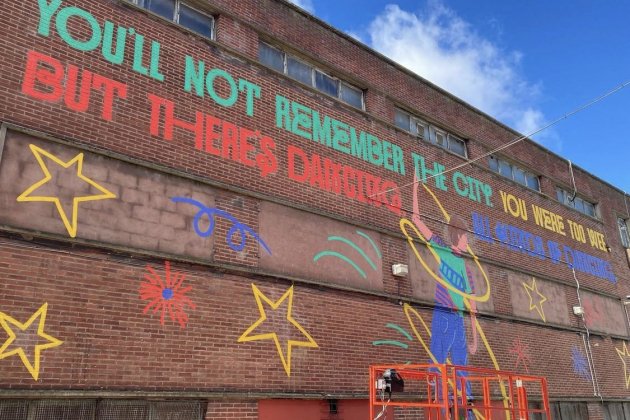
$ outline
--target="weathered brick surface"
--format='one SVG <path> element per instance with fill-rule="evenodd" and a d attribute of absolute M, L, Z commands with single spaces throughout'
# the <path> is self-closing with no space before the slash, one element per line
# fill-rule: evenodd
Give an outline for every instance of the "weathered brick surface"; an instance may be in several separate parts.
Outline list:
<path fill-rule="evenodd" d="M 122 65 L 111 65 L 97 49 L 86 53 L 67 46 L 53 27 L 48 38 L 38 34 L 38 1 L 5 3 L 2 14 L 5 27 L 0 34 L 0 121 L 38 132 L 34 136 L 9 127 L 0 164 L 0 212 L 3 230 L 23 234 L 4 233 L 0 241 L 0 311 L 24 323 L 45 302 L 49 304 L 45 331 L 64 342 L 61 346 L 43 351 L 39 381 L 33 381 L 18 356 L 0 359 L 0 388 L 35 390 L 93 390 L 261 393 L 267 395 L 367 395 L 367 366 L 372 363 L 427 362 L 435 283 L 399 230 L 400 217 L 411 218 L 413 169 L 412 152 L 423 156 L 430 168 L 435 161 L 450 169 L 464 160 L 392 127 L 395 103 L 468 140 L 469 158 L 474 158 L 515 138 L 517 134 L 280 1 L 208 1 L 209 10 L 216 12 L 216 42 L 208 41 L 122 1 L 63 1 L 62 7 L 74 5 L 89 11 L 100 23 L 109 20 L 160 42 L 163 83 L 132 70 L 133 51 L 128 50 Z M 627 399 L 626 364 L 630 357 L 620 357 L 628 333 L 620 300 L 630 292 L 630 272 L 616 226 L 616 217 L 626 215 L 623 193 L 576 168 L 575 181 L 580 194 L 598 203 L 600 219 L 584 216 L 555 201 L 555 186 L 572 187 L 567 162 L 528 141 L 509 148 L 509 158 L 541 175 L 542 193 L 530 191 L 489 171 L 485 159 L 460 171 L 493 187 L 492 207 L 456 193 L 451 174 L 447 176 L 448 192 L 429 181 L 435 200 L 420 187 L 420 212 L 428 228 L 448 241 L 449 230 L 437 199 L 450 216 L 461 215 L 472 231 L 471 212 L 511 225 L 610 262 L 616 283 L 579 271 L 575 274 L 594 313 L 586 322 L 595 331 L 590 340 L 601 395 L 605 399 Z M 467 257 L 477 296 L 488 293 L 489 299 L 478 304 L 483 337 L 477 335 L 478 349 L 468 355 L 472 366 L 510 368 L 548 377 L 551 397 L 593 399 L 593 385 L 579 360 L 586 355 L 584 322 L 571 312 L 579 303 L 575 275 L 565 264 L 537 258 L 498 243 L 489 243 L 469 233 L 469 243 L 480 264 Z M 240 251 L 225 240 L 234 224 L 218 217 L 211 236 L 199 239 L 192 228 L 196 207 L 170 201 L 173 196 L 187 196 L 230 214 L 256 232 L 270 232 L 294 242 L 304 239 L 288 226 L 268 226 L 262 211 L 267 207 L 286 206 L 304 218 L 331 218 L 321 229 L 322 238 L 337 234 L 331 226 L 373 233 L 381 255 L 376 292 L 338 290 L 335 285 L 356 285 L 353 270 L 335 272 L 332 261 L 322 285 L 314 285 L 309 269 L 286 272 L 292 261 L 259 265 L 265 251 L 250 236 Z M 43 174 L 25 146 L 27 141 L 48 147 L 69 159 L 81 152 L 98 164 L 85 164 L 90 177 L 117 195 L 116 206 L 108 200 L 81 203 L 77 238 L 91 241 L 88 249 L 69 238 L 52 203 L 16 203 L 16 197 Z M 405 176 L 277 128 L 274 102 L 276 93 L 402 147 L 405 155 Z M 35 99 L 21 92 L 29 50 L 127 84 L 127 98 L 115 100 L 111 122 L 102 118 L 103 91 L 93 90 L 86 112 L 71 111 L 62 98 L 51 102 Z M 385 195 L 402 197 L 402 214 L 317 188 L 315 181 L 298 182 L 289 178 L 288 150 L 292 146 L 395 183 L 402 188 Z M 366 89 L 366 112 L 359 111 L 257 64 L 259 37 L 299 52 L 325 69 Z M 261 138 L 269 135 L 275 142 L 276 169 L 263 176 L 253 153 L 207 142 L 198 143 L 192 128 L 174 127 L 173 140 L 166 140 L 163 118 L 152 136 L 149 93 L 174 102 L 176 119 L 193 124 L 202 113 L 252 131 L 247 138 L 259 151 Z M 261 86 L 262 93 L 249 117 L 243 96 L 232 106 L 220 106 L 207 95 L 202 98 L 183 90 L 185 55 Z M 273 339 L 237 343 L 244 331 L 262 317 L 251 286 L 253 282 L 272 304 L 261 302 L 270 315 L 260 333 L 270 333 L 286 316 L 285 307 L 273 316 L 271 308 L 293 284 L 292 317 L 311 335 L 318 348 L 293 346 L 290 377 L 286 374 Z M 182 273 L 194 308 L 187 306 L 185 329 L 166 312 L 164 323 L 138 294 L 148 265 L 165 277 L 164 254 L 172 256 L 171 271 Z M 536 205 L 604 234 L 609 253 L 534 224 L 531 205 Z M 242 401 L 208 401 L 207 419 L 258 418 L 257 402 L 248 397 Z M 552 306 L 545 321 L 533 307 L 522 283 L 535 277 Z M 517 219 L 504 211 L 500 191 L 526 200 L 530 220 Z M 80 186 L 61 176 L 50 185 L 69 198 Z M 439 267 L 430 249 L 417 241 L 417 250 L 433 272 Z M 79 38 L 89 36 L 89 28 L 79 19 L 69 20 L 69 31 Z M 409 263 L 411 274 L 404 279 L 390 275 L 393 263 Z M 279 330 L 283 337 L 304 338 L 288 321 Z M 603 418 L 601 407 L 589 402 L 590 418 Z M 375 340 L 399 340 L 400 346 L 376 346 Z M 330 385 L 330 372 L 343 373 L 343 380 Z M 228 85 L 218 82 L 218 95 L 228 97 Z M 467 339 L 475 335 L 466 316 Z M 391 324 L 402 327 L 412 339 L 392 328 Z M 8 339 L 6 331 L 0 328 L 0 344 Z M 411 301 L 418 315 L 401 305 Z M 199 227 L 208 229 L 210 221 L 204 217 Z M 71 145 L 42 139 L 47 135 Z"/>

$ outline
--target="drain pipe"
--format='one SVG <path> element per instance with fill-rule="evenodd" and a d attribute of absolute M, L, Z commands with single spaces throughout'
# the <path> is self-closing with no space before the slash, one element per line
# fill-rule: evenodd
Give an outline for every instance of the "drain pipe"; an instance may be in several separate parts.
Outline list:
<path fill-rule="evenodd" d="M 594 396 L 599 397 L 603 404 L 603 398 L 601 394 L 596 372 L 594 360 L 590 340 L 590 331 L 586 321 L 584 312 L 582 312 L 581 316 L 584 327 L 586 331 L 586 335 L 582 335 L 583 342 L 589 365 L 589 369 L 591 373 L 591 379 L 593 387 Z M 572 267 L 573 276 L 577 286 L 576 290 L 578 301 L 579 306 L 583 308 L 582 302 L 580 294 L 580 284 L 577 278 L 574 267 Z"/>

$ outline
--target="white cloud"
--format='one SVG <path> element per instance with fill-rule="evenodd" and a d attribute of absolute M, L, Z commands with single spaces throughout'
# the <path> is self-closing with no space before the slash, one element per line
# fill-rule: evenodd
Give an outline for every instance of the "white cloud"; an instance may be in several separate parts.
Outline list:
<path fill-rule="evenodd" d="M 372 47 L 390 58 L 490 115 L 526 134 L 542 126 L 546 120 L 543 113 L 535 107 L 536 98 L 540 96 L 540 86 L 524 79 L 519 73 L 519 65 L 524 56 L 519 51 L 505 51 L 480 35 L 465 21 L 438 1 L 432 1 L 424 13 L 414 13 L 403 10 L 397 5 L 388 5 L 368 26 L 368 35 Z M 541 143 L 545 143 L 545 135 L 537 136 Z"/>
<path fill-rule="evenodd" d="M 288 1 L 305 10 L 312 14 L 314 14 L 315 10 L 314 5 L 312 0 L 288 0 Z"/>

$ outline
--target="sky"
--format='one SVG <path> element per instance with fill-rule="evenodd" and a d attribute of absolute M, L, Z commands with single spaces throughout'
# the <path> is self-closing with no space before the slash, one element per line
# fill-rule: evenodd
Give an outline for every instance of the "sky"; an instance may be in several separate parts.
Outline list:
<path fill-rule="evenodd" d="M 295 4 L 502 122 L 524 134 L 529 134 L 630 80 L 630 0 L 533 0 L 527 1 L 505 0 L 367 0 L 291 0 Z M 533 136 L 534 140 L 582 168 L 630 194 L 630 85 L 586 109 Z"/>

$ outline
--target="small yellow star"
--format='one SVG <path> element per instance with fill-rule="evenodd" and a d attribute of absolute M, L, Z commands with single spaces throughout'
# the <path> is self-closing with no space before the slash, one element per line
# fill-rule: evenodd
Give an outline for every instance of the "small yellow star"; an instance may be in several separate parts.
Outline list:
<path fill-rule="evenodd" d="M 319 347 L 314 340 L 292 316 L 293 285 L 290 287 L 278 301 L 274 302 L 270 301 L 253 283 L 252 285 L 254 294 L 260 314 L 260 318 L 245 331 L 238 339 L 238 343 L 253 341 L 271 339 L 275 342 L 278 353 L 288 376 L 290 376 L 291 370 L 291 355 L 293 346 L 316 348 Z M 299 341 L 288 339 L 286 343 L 287 349 L 286 358 L 282 350 L 282 347 L 276 332 L 267 333 L 249 336 L 253 331 L 263 323 L 267 318 L 262 302 L 263 300 L 273 310 L 277 310 L 284 301 L 288 301 L 287 314 L 286 319 L 301 332 L 307 339 L 306 341 Z"/>
<path fill-rule="evenodd" d="M 532 277 L 532 282 L 530 286 L 524 282 L 522 283 L 530 299 L 530 303 L 529 310 L 536 309 L 540 316 L 543 321 L 546 322 L 543 306 L 542 307 L 543 303 L 547 301 L 547 299 L 537 288 L 536 279 Z M 535 292 L 540 298 L 536 304 L 534 304 L 534 297 L 531 292 Z"/>
<path fill-rule="evenodd" d="M 66 163 L 55 156 L 40 148 L 30 143 L 29 147 L 37 160 L 44 174 L 44 178 L 32 185 L 17 198 L 17 202 L 51 202 L 55 203 L 56 207 L 67 230 L 70 236 L 74 238 L 77 232 L 78 206 L 80 202 L 92 201 L 113 198 L 117 198 L 114 194 L 82 174 L 83 164 L 83 153 L 80 153 Z M 44 162 L 43 156 L 66 169 L 76 164 L 76 176 L 101 192 L 102 194 L 79 196 L 74 196 L 73 200 L 71 222 L 63 208 L 60 200 L 58 196 L 31 196 L 30 194 L 51 180 L 52 176 L 48 168 Z"/>
<path fill-rule="evenodd" d="M 49 335 L 44 332 L 45 322 L 47 311 L 47 303 L 44 303 L 31 317 L 27 322 L 23 324 L 11 317 L 1 312 L 0 313 L 0 324 L 9 336 L 0 349 L 0 360 L 17 354 L 34 379 L 38 381 L 40 366 L 40 355 L 42 350 L 49 349 L 61 345 L 63 342 Z M 29 330 L 34 322 L 38 317 L 37 336 L 47 341 L 45 344 L 35 344 L 33 354 L 34 363 L 29 360 L 23 346 L 16 346 L 13 350 L 7 351 L 18 337 L 15 331 L 23 332 Z M 14 331 L 11 325 L 16 328 Z"/>
<path fill-rule="evenodd" d="M 628 349 L 625 341 L 624 340 L 622 347 L 623 350 L 615 348 L 615 349 L 619 356 L 623 364 L 624 369 L 624 373 L 625 383 L 626 389 L 630 388 L 630 375 L 628 372 L 628 365 L 626 362 L 630 357 L 630 353 Z"/>

